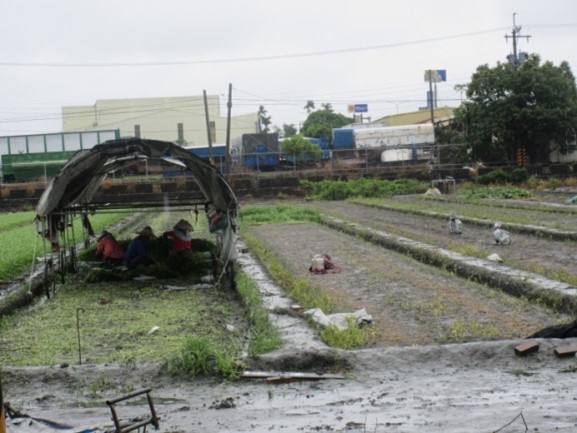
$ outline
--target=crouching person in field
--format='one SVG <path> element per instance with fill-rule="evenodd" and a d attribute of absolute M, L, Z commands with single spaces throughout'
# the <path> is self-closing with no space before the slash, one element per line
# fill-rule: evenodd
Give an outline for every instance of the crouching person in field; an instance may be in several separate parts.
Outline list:
<path fill-rule="evenodd" d="M 166 238 L 171 240 L 172 244 L 171 251 L 178 253 L 185 251 L 190 251 L 192 248 L 192 236 L 193 226 L 187 221 L 183 219 L 176 223 L 171 231 L 164 232 L 163 236 Z"/>
<path fill-rule="evenodd" d="M 455 234 L 459 235 L 462 234 L 462 221 L 454 214 L 456 213 L 451 213 L 448 226 L 450 235 L 451 234 Z"/>
<path fill-rule="evenodd" d="M 509 232 L 501 228 L 501 223 L 496 221 L 493 227 L 494 240 L 495 244 L 502 245 L 507 245 L 511 244 L 511 238 Z"/>
<path fill-rule="evenodd" d="M 115 238 L 110 232 L 103 230 L 100 234 L 97 240 L 96 258 L 101 261 L 102 261 L 103 265 L 110 266 L 115 266 L 122 265 L 124 261 L 124 251 Z"/>
<path fill-rule="evenodd" d="M 128 268 L 133 268 L 142 265 L 146 266 L 155 263 L 149 256 L 147 252 L 147 243 L 152 239 L 156 237 L 153 232 L 150 226 L 146 226 L 139 232 L 137 237 L 132 240 L 128 246 L 125 256 L 125 263 Z"/>

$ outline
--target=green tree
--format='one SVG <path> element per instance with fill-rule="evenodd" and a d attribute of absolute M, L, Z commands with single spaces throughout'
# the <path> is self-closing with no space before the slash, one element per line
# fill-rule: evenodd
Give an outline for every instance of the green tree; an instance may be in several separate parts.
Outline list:
<path fill-rule="evenodd" d="M 304 108 L 308 115 L 309 114 L 315 109 L 315 105 L 314 101 L 310 100 L 309 99 L 304 107 Z"/>
<path fill-rule="evenodd" d="M 270 131 L 269 127 L 271 124 L 271 116 L 269 116 L 267 111 L 263 105 L 261 105 L 260 104 L 258 113 L 259 119 L 259 130 L 262 132 L 267 133 Z"/>
<path fill-rule="evenodd" d="M 295 161 L 302 161 L 309 159 L 317 160 L 321 158 L 323 154 L 322 149 L 316 144 L 312 143 L 301 134 L 297 134 L 283 140 L 282 151 L 288 156 L 294 155 Z"/>
<path fill-rule="evenodd" d="M 305 120 L 301 129 L 301 132 L 304 136 L 314 138 L 325 138 L 330 144 L 332 141 L 332 130 L 346 125 L 352 123 L 354 119 L 334 112 L 330 104 L 323 104 L 321 109 L 311 112 Z"/>
<path fill-rule="evenodd" d="M 541 63 L 538 55 L 533 54 L 520 66 L 499 63 L 494 68 L 484 65 L 478 67 L 467 87 L 467 99 L 455 113 L 455 123 L 462 125 L 466 131 L 466 141 L 473 151 L 473 157 L 492 162 L 514 162 L 519 149 L 524 149 L 530 161 L 534 163 L 548 161 L 552 143 L 556 143 L 562 151 L 566 151 L 569 136 L 573 140 L 577 126 L 577 90 L 575 79 L 567 62 L 562 62 L 558 67 L 549 62 Z"/>
<path fill-rule="evenodd" d="M 282 136 L 286 138 L 292 137 L 292 136 L 296 135 L 298 131 L 296 126 L 292 124 L 283 124 L 282 127 Z"/>
<path fill-rule="evenodd" d="M 273 131 L 278 134 L 279 138 L 287 138 L 296 135 L 298 132 L 296 126 L 292 124 L 284 124 L 283 123 L 282 128 L 277 125 L 273 125 Z"/>

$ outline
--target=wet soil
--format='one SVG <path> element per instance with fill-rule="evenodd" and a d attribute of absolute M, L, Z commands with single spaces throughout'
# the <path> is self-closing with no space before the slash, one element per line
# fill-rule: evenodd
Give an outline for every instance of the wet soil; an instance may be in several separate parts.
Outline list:
<path fill-rule="evenodd" d="M 492 207 L 486 203 L 461 205 L 453 203 L 443 204 L 447 219 L 441 219 L 428 216 L 397 211 L 377 209 L 345 202 L 332 203 L 326 202 L 315 202 L 312 206 L 322 212 L 353 222 L 430 244 L 442 248 L 450 249 L 487 258 L 490 254 L 497 253 L 504 263 L 518 269 L 543 272 L 554 278 L 560 274 L 577 280 L 577 242 L 540 236 L 511 232 L 512 245 L 508 246 L 495 245 L 494 238 L 491 228 L 496 216 L 506 229 L 508 215 L 521 215 L 528 218 L 531 224 L 552 228 L 576 231 L 577 216 L 573 213 L 530 210 L 521 208 L 505 209 L 501 207 Z M 468 208 L 485 208 L 488 217 L 486 227 L 464 222 L 462 235 L 448 236 L 448 215 L 454 211 L 460 216 L 459 210 L 461 206 Z M 424 198 L 416 197 L 411 199 L 419 202 Z"/>
<path fill-rule="evenodd" d="M 574 432 L 577 427 L 573 396 L 577 378 L 577 358 L 555 356 L 555 350 L 577 342 L 573 340 L 539 340 L 539 350 L 527 356 L 517 356 L 514 350 L 527 335 L 552 324 L 574 320 L 553 310 L 505 295 L 501 291 L 457 277 L 447 271 L 427 266 L 403 255 L 322 226 L 308 224 L 258 225 L 249 231 L 268 247 L 293 274 L 325 289 L 334 299 L 336 312 L 350 312 L 364 307 L 373 318 L 371 348 L 351 352 L 326 348 L 303 318 L 285 314 L 271 315 L 286 343 L 278 352 L 247 360 L 251 370 L 285 370 L 290 367 L 309 371 L 317 371 L 343 374 L 340 379 L 267 381 L 260 379 L 229 383 L 174 380 L 163 374 L 163 365 L 49 366 L 45 368 L 3 368 L 4 398 L 34 417 L 65 421 L 74 426 L 65 433 L 81 432 L 83 428 L 109 429 L 112 425 L 106 400 L 150 386 L 160 420 L 160 432 L 313 432 L 318 431 L 359 432 L 456 432 Z M 509 263 L 528 261 L 569 272 L 574 244 L 515 234 L 513 245 L 495 250 L 489 229 L 466 226 L 461 238 L 449 237 L 443 220 L 340 203 L 308 203 L 321 211 L 358 224 L 407 235 L 444 247 L 473 244 L 488 254 L 496 251 Z M 240 253 L 241 266 L 259 280 L 265 304 L 272 311 L 285 310 L 293 302 L 275 286 L 250 254 Z M 312 255 L 327 252 L 342 269 L 339 273 L 312 275 L 308 270 Z M 56 432 L 41 423 L 28 421 L 17 425 L 10 423 L 8 432 Z M 121 406 L 118 413 L 126 420 L 148 412 L 146 401 Z"/>
<path fill-rule="evenodd" d="M 446 271 L 422 264 L 413 259 L 343 234 L 328 228 L 307 224 L 292 224 L 288 225 L 262 225 L 252 229 L 251 233 L 278 255 L 283 264 L 297 277 L 305 279 L 312 285 L 320 287 L 335 301 L 335 309 L 332 313 L 352 312 L 364 308 L 373 318 L 371 346 L 381 347 L 519 338 L 529 335 L 545 326 L 570 319 L 548 309 L 536 306 L 472 281 L 464 280 Z M 308 269 L 312 255 L 328 252 L 336 264 L 343 269 L 339 273 L 311 274 Z M 369 219 L 369 214 L 383 213 L 373 209 L 357 209 Z M 354 214 L 355 221 L 361 222 L 361 218 Z"/>

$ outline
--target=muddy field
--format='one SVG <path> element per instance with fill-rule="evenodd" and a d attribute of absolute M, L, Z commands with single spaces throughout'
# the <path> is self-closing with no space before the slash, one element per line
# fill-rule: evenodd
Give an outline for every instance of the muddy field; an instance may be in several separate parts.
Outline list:
<path fill-rule="evenodd" d="M 272 250 L 293 274 L 320 286 L 332 295 L 338 312 L 351 312 L 364 307 L 373 318 L 371 348 L 357 351 L 335 351 L 324 346 L 300 317 L 274 315 L 273 319 L 285 337 L 284 347 L 279 352 L 248 361 L 255 370 L 283 370 L 283 366 L 301 366 L 308 371 L 328 371 L 343 375 L 339 377 L 304 381 L 289 379 L 268 383 L 264 380 L 244 380 L 238 383 L 174 382 L 161 375 L 162 366 L 95 366 L 6 369 L 7 400 L 35 417 L 65 421 L 75 427 L 64 431 L 70 433 L 92 428 L 102 431 L 111 427 L 110 413 L 104 402 L 129 390 L 151 387 L 160 418 L 160 432 L 304 432 L 327 431 L 378 432 L 574 432 L 577 428 L 574 391 L 577 381 L 577 358 L 555 356 L 554 350 L 577 342 L 571 340 L 540 340 L 540 351 L 522 358 L 513 352 L 526 336 L 545 327 L 574 320 L 573 316 L 505 294 L 500 290 L 455 276 L 451 273 L 327 227 L 308 224 L 258 225 L 249 232 Z M 481 255 L 497 252 L 508 265 L 528 270 L 551 269 L 568 276 L 576 274 L 572 267 L 576 243 L 514 233 L 510 246 L 495 246 L 489 228 L 466 224 L 462 236 L 448 236 L 446 221 L 431 217 L 344 203 L 314 203 L 306 204 L 357 226 L 364 226 L 412 238 L 441 248 L 462 250 L 471 248 Z M 245 270 L 260 281 L 266 305 L 272 309 L 292 303 L 268 278 L 249 254 L 240 253 L 240 261 Z M 568 230 L 576 217 L 570 212 L 550 212 L 519 209 L 501 213 L 504 224 L 514 212 L 530 216 L 534 223 Z M 342 269 L 339 273 L 312 275 L 308 270 L 312 255 L 327 252 Z M 10 424 L 8 432 L 56 431 L 39 422 Z M 123 415 L 128 418 L 147 412 L 143 400 L 136 404 L 122 407 Z"/>
<path fill-rule="evenodd" d="M 547 309 L 542 308 L 474 282 L 461 279 L 446 271 L 422 264 L 403 255 L 342 234 L 331 229 L 307 224 L 280 225 L 265 225 L 255 228 L 252 232 L 271 249 L 275 251 L 293 274 L 325 289 L 336 302 L 335 313 L 353 312 L 364 307 L 373 318 L 373 333 L 371 345 L 375 347 L 384 347 L 518 338 L 527 336 L 546 326 L 569 319 Z M 341 272 L 316 275 L 309 272 L 310 259 L 314 253 L 329 253 L 336 264 L 342 267 Z M 376 212 L 364 209 L 365 213 Z"/>

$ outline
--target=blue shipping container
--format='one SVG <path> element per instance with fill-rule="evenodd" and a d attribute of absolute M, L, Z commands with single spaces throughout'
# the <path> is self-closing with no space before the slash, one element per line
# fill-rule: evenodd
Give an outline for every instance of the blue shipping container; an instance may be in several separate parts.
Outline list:
<path fill-rule="evenodd" d="M 353 129 L 349 128 L 338 128 L 333 130 L 333 150 L 343 150 L 354 149 L 354 133 Z"/>

